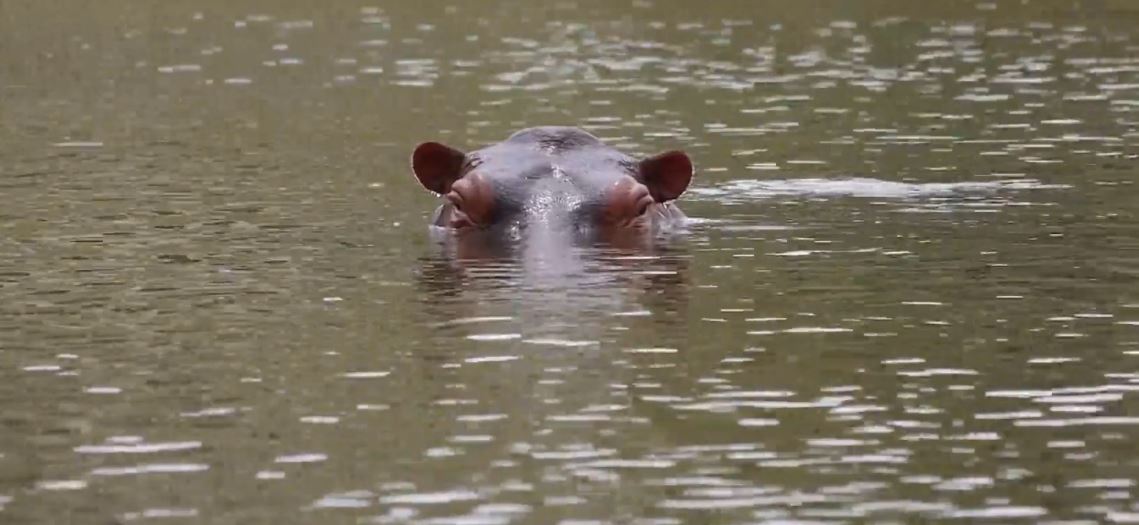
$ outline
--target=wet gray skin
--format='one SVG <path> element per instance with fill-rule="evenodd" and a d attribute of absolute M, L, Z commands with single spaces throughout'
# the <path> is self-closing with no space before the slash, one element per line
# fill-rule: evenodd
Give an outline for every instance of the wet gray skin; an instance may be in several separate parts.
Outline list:
<path fill-rule="evenodd" d="M 542 250 L 597 242 L 626 247 L 646 244 L 654 234 L 683 227 L 686 218 L 675 202 L 689 184 L 693 174 L 692 162 L 681 152 L 667 152 L 639 161 L 603 143 L 600 139 L 580 128 L 548 126 L 522 129 L 500 143 L 467 153 L 432 142 L 419 145 L 412 156 L 412 170 L 423 186 L 443 196 L 444 203 L 438 207 L 431 222 L 445 240 L 450 234 L 466 245 L 458 251 L 469 255 L 483 247 L 486 252 L 505 246 L 508 240 L 523 241 L 525 245 Z"/>

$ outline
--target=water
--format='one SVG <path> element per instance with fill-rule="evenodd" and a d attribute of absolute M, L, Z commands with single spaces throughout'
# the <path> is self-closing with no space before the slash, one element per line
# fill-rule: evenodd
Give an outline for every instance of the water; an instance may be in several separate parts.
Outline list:
<path fill-rule="evenodd" d="M 1126 1 L 931 4 L 899 1 L 738 3 L 655 1 L 337 3 L 200 1 L 149 5 L 116 1 L 0 3 L 0 521 L 16 523 L 161 521 L 446 523 L 1065 522 L 1139 522 L 1139 281 L 1139 58 L 1139 10 Z M 699 175 L 681 205 L 695 219 L 690 231 L 643 250 L 530 250 L 515 258 L 447 252 L 425 228 L 435 201 L 413 182 L 406 159 L 416 142 L 435 139 L 469 150 L 540 124 L 579 125 L 636 155 L 683 147 L 695 160 Z"/>

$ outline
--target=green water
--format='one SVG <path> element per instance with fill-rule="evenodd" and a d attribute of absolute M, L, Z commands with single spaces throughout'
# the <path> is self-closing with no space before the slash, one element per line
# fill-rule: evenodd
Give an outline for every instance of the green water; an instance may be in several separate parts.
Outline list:
<path fill-rule="evenodd" d="M 0 523 L 590 523 L 1139 522 L 1139 216 L 1139 9 L 1130 2 L 685 2 L 670 0 L 532 2 L 30 2 L 0 1 Z M 472 150 L 534 125 L 578 125 L 633 155 L 684 148 L 697 164 L 698 176 L 680 203 L 694 221 L 689 231 L 643 251 L 550 249 L 513 258 L 457 260 L 431 241 L 426 225 L 436 201 L 410 175 L 407 158 L 415 144 L 431 139 Z"/>

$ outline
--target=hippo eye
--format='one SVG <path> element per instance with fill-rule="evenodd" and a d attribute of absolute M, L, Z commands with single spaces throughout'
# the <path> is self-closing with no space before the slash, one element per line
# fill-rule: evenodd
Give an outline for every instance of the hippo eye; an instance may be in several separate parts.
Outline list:
<path fill-rule="evenodd" d="M 647 213 L 651 207 L 651 206 L 655 201 L 647 192 L 637 199 L 635 204 L 636 216 L 639 217 Z"/>

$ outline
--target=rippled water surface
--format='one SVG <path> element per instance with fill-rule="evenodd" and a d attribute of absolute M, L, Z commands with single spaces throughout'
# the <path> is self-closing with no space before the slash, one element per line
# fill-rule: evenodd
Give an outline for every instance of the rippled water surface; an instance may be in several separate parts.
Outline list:
<path fill-rule="evenodd" d="M 231 523 L 672 523 L 993 521 L 998 522 L 1139 522 L 1139 77 L 1139 7 L 1128 1 L 932 2 L 889 1 L 683 2 L 676 0 L 521 2 L 107 2 L 0 2 L 0 521 L 14 523 L 177 521 Z M 694 221 L 689 231 L 638 251 L 553 246 L 516 257 L 459 258 L 434 243 L 426 228 L 435 200 L 410 177 L 406 156 L 417 142 L 436 139 L 469 150 L 502 139 L 520 127 L 575 124 L 636 155 L 683 147 L 698 164 L 698 176 L 681 204 Z"/>

